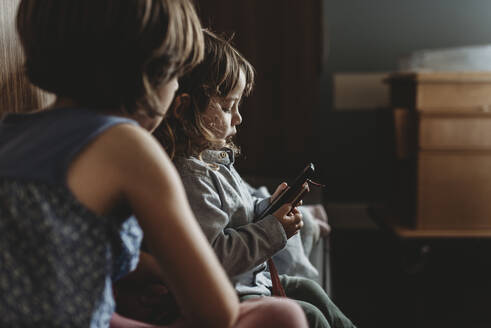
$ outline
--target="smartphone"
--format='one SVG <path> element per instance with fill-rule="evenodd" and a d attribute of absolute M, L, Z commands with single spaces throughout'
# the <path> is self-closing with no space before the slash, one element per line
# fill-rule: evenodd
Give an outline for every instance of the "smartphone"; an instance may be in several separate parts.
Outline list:
<path fill-rule="evenodd" d="M 261 219 L 268 215 L 273 213 L 283 205 L 286 203 L 290 203 L 294 206 L 298 205 L 304 194 L 309 191 L 308 180 L 312 179 L 314 175 L 315 168 L 313 163 L 309 163 L 301 172 L 296 178 L 293 183 L 288 185 L 270 204 L 259 216 L 259 219 Z"/>

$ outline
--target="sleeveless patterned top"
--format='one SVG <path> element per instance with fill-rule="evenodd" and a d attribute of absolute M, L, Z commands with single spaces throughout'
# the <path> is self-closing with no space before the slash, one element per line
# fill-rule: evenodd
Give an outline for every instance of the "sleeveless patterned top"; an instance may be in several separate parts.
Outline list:
<path fill-rule="evenodd" d="M 108 129 L 118 124 L 138 124 L 134 121 L 119 117 L 102 115 L 84 108 L 61 108 L 30 114 L 13 114 L 0 121 L 0 327 L 107 327 L 115 307 L 112 291 L 112 282 L 135 268 L 138 261 L 142 232 L 134 217 L 123 218 L 105 217 L 97 215 L 78 202 L 66 185 L 67 170 L 74 157 L 88 144 Z"/>

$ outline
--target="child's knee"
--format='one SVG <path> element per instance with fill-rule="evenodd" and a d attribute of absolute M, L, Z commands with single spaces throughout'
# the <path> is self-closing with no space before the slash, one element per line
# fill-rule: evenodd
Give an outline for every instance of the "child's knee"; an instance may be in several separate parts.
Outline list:
<path fill-rule="evenodd" d="M 330 328 L 330 325 L 323 313 L 315 306 L 314 305 L 307 302 L 301 301 L 297 301 L 298 303 L 301 307 L 307 319 L 310 328 Z"/>
<path fill-rule="evenodd" d="M 270 304 L 270 308 L 268 312 L 271 317 L 275 318 L 278 327 L 299 327 L 302 323 L 306 322 L 306 318 L 304 312 L 300 306 L 294 301 L 289 299 L 283 298 L 274 298 L 275 302 Z"/>
<path fill-rule="evenodd" d="M 242 307 L 241 316 L 239 320 L 239 325 L 235 328 L 250 327 L 293 328 L 307 328 L 308 326 L 306 317 L 301 307 L 294 301 L 286 298 L 266 297 L 262 297 L 257 299 L 247 301 L 242 303 Z"/>
<path fill-rule="evenodd" d="M 287 284 L 285 290 L 288 290 L 287 293 L 288 296 L 294 299 L 302 299 L 306 297 L 308 299 L 315 296 L 323 298 L 328 298 L 327 294 L 323 288 L 314 280 L 302 277 L 288 277 Z"/>
<path fill-rule="evenodd" d="M 315 280 L 307 278 L 301 277 L 297 277 L 297 280 L 298 278 L 303 286 L 304 284 L 305 288 L 307 288 L 313 290 L 323 290 L 323 289 Z"/>

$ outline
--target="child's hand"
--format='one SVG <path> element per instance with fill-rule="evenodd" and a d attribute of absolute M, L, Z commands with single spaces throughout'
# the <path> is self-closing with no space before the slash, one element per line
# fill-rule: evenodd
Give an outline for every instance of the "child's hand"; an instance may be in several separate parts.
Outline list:
<path fill-rule="evenodd" d="M 273 202 L 276 197 L 278 197 L 281 192 L 288 187 L 287 183 L 285 182 L 281 182 L 283 183 L 279 184 L 272 196 L 270 198 L 270 202 Z"/>
<path fill-rule="evenodd" d="M 291 204 L 285 204 L 272 214 L 276 217 L 276 218 L 282 225 L 286 234 L 288 239 L 297 233 L 301 229 L 303 225 L 302 216 L 296 207 L 292 209 Z"/>

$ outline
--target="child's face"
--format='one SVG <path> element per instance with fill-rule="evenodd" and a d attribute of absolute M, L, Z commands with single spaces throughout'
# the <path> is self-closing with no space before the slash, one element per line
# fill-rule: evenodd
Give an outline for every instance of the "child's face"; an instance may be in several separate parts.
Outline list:
<path fill-rule="evenodd" d="M 219 144 L 215 146 L 223 146 L 226 144 L 226 140 L 236 134 L 236 126 L 242 123 L 242 118 L 239 112 L 239 105 L 245 86 L 245 77 L 243 72 L 241 70 L 237 86 L 225 97 L 218 97 L 212 98 L 204 113 L 203 118 L 207 128 L 213 133 Z"/>
<path fill-rule="evenodd" d="M 147 115 L 148 114 L 137 113 L 134 118 L 142 127 L 151 132 L 153 132 L 155 129 L 161 122 L 164 116 L 167 112 L 172 101 L 175 93 L 178 87 L 178 83 L 176 78 L 174 78 L 160 88 L 158 95 L 162 106 L 162 115 L 159 115 L 152 118 Z"/>
<path fill-rule="evenodd" d="M 179 86 L 177 78 L 174 78 L 162 86 L 161 87 L 159 91 L 159 97 L 162 107 L 163 113 L 162 111 L 163 116 L 166 114 L 171 104 L 175 94 Z"/>

